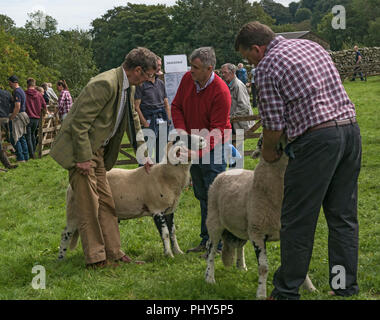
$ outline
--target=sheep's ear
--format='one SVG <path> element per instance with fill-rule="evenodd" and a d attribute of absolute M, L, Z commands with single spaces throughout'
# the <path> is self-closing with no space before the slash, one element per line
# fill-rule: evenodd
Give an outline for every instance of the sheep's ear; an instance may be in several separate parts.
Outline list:
<path fill-rule="evenodd" d="M 251 155 L 252 158 L 255 159 L 259 158 L 261 154 L 261 149 L 256 149 L 256 151 L 255 149 Z"/>

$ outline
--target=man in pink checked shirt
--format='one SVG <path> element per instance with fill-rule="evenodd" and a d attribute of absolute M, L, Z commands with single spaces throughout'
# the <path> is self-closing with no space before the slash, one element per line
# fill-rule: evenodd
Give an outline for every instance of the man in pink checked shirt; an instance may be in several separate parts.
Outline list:
<path fill-rule="evenodd" d="M 358 250 L 357 185 L 361 164 L 361 138 L 354 105 L 350 100 L 343 86 L 338 73 L 327 51 L 315 42 L 298 39 L 286 39 L 276 35 L 269 27 L 258 22 L 250 22 L 243 26 L 236 38 L 235 49 L 252 64 L 256 66 L 256 83 L 259 101 L 258 107 L 263 126 L 263 146 L 262 155 L 267 162 L 275 162 L 281 157 L 276 147 L 281 135 L 285 133 L 290 141 L 285 150 L 289 157 L 289 161 L 284 180 L 284 195 L 281 218 L 280 244 L 281 248 L 281 265 L 274 275 L 274 289 L 270 298 L 277 299 L 299 299 L 298 289 L 305 279 L 311 258 L 315 231 L 321 206 L 323 207 L 329 230 L 328 246 L 329 268 L 329 279 L 332 295 L 349 296 L 359 292 L 357 281 Z M 344 281 L 338 287 L 334 279 L 336 266 L 342 267 L 345 273 Z"/>

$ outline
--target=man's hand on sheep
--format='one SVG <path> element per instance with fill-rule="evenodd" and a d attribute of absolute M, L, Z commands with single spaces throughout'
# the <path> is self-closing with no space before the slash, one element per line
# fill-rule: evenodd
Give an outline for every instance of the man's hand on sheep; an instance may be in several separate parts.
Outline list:
<path fill-rule="evenodd" d="M 77 162 L 76 167 L 80 174 L 85 175 L 89 175 L 91 167 L 91 161 L 87 161 L 85 162 L 78 163 Z"/>
<path fill-rule="evenodd" d="M 149 174 L 152 166 L 154 165 L 153 161 L 148 157 L 147 156 L 144 160 L 144 167 L 147 174 Z"/>
<path fill-rule="evenodd" d="M 283 151 L 278 149 L 278 144 L 283 133 L 283 130 L 279 131 L 276 131 L 268 130 L 264 128 L 263 131 L 263 137 L 262 156 L 265 161 L 271 163 L 275 162 L 280 159 Z"/>

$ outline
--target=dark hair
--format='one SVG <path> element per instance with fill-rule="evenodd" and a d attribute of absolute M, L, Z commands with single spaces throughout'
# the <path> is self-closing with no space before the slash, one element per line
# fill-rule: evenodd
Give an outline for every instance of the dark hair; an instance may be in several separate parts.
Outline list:
<path fill-rule="evenodd" d="M 35 86 L 36 84 L 36 80 L 32 78 L 28 78 L 27 81 L 27 87 Z"/>
<path fill-rule="evenodd" d="M 68 90 L 68 88 L 67 84 L 65 80 L 59 80 L 57 83 L 58 86 L 62 86 L 64 90 Z"/>
<path fill-rule="evenodd" d="M 129 70 L 131 70 L 139 66 L 143 69 L 144 72 L 150 69 L 156 70 L 157 68 L 157 56 L 153 52 L 146 48 L 142 47 L 137 47 L 139 48 L 132 49 L 126 56 L 123 65 L 124 69 Z"/>
<path fill-rule="evenodd" d="M 249 49 L 252 45 L 256 45 L 260 46 L 267 45 L 275 38 L 275 34 L 270 27 L 261 23 L 257 21 L 253 21 L 246 24 L 242 27 L 237 36 L 235 40 L 235 50 L 238 51 L 241 46 L 244 49 Z"/>

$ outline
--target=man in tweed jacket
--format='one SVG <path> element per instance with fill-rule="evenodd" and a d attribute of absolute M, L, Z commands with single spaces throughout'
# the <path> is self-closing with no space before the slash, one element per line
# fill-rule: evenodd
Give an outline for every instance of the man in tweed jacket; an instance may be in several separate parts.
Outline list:
<path fill-rule="evenodd" d="M 106 170 L 111 170 L 117 159 L 122 139 L 126 130 L 130 142 L 135 150 L 144 144 L 144 140 L 141 129 L 138 115 L 133 107 L 134 87 L 154 76 L 156 68 L 156 55 L 152 52 L 145 48 L 136 48 L 129 52 L 122 66 L 105 72 L 91 79 L 76 100 L 62 125 L 61 129 L 56 138 L 50 154 L 61 166 L 69 171 L 69 181 L 75 195 L 74 202 L 79 223 L 79 230 L 87 267 L 101 267 L 107 264 L 107 259 L 129 263 L 131 259 L 120 250 L 120 237 L 114 203 L 109 185 L 106 176 Z M 148 172 L 152 162 L 143 158 L 145 168 Z"/>

